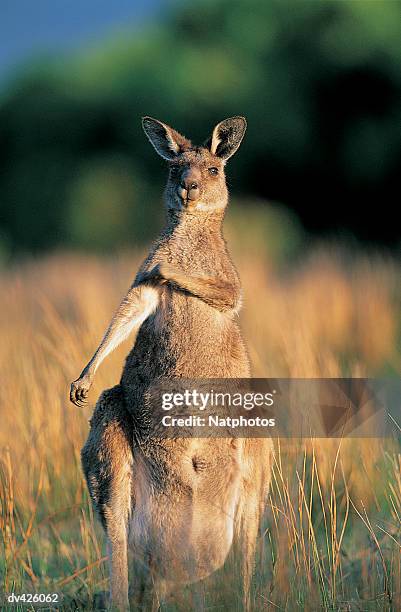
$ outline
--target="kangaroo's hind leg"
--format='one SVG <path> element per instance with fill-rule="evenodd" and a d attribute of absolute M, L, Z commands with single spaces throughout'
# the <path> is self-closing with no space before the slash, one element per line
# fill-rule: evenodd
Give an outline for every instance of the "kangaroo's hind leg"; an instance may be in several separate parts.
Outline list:
<path fill-rule="evenodd" d="M 91 422 L 90 432 L 81 454 L 83 468 L 94 507 L 100 518 L 107 535 L 110 570 L 110 608 L 117 610 L 128 610 L 128 575 L 127 542 L 128 522 L 131 510 L 132 498 L 132 427 L 130 418 L 124 407 L 124 403 L 120 386 L 119 385 L 102 393 L 97 403 Z"/>

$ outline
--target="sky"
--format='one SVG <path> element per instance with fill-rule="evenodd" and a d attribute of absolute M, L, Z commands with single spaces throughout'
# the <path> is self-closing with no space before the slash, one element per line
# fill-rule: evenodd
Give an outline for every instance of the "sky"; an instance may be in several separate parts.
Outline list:
<path fill-rule="evenodd" d="M 0 81 L 4 81 L 19 65 L 42 54 L 63 53 L 96 41 L 109 34 L 128 25 L 136 26 L 156 14 L 163 4 L 163 0 L 0 0 Z"/>

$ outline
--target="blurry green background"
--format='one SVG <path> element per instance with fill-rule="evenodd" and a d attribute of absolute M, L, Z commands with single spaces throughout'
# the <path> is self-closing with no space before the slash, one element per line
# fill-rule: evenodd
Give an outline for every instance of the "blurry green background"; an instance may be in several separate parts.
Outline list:
<path fill-rule="evenodd" d="M 233 114 L 245 114 L 250 126 L 240 153 L 230 162 L 228 172 L 230 190 L 237 200 L 234 210 L 244 224 L 252 219 L 256 242 L 276 241 L 287 252 L 300 243 L 304 230 L 318 236 L 354 236 L 358 241 L 399 248 L 400 232 L 394 216 L 400 200 L 401 118 L 401 4 L 397 1 L 210 0 L 154 4 L 144 17 L 144 3 L 131 4 L 131 11 L 124 20 L 124 2 L 118 1 L 109 6 L 119 16 L 109 31 L 103 27 L 96 40 L 72 40 L 67 50 L 42 53 L 39 32 L 36 51 L 28 52 L 2 82 L 0 94 L 0 250 L 2 259 L 60 247 L 103 250 L 147 244 L 162 223 L 161 195 L 166 171 L 141 131 L 140 117 L 146 113 L 168 122 L 198 143 L 205 139 L 216 122 Z M 69 19 L 74 18 L 79 25 L 81 5 L 71 2 Z M 286 235 L 286 241 L 276 237 L 279 230 Z"/>

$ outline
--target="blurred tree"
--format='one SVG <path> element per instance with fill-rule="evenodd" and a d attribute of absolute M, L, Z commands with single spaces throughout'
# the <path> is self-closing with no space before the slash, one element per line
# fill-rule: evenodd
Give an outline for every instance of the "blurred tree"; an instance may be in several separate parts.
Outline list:
<path fill-rule="evenodd" d="M 146 242 L 160 223 L 163 167 L 141 132 L 140 115 L 156 115 L 201 143 L 217 121 L 231 114 L 245 114 L 250 124 L 240 155 L 228 165 L 229 181 L 235 194 L 279 201 L 292 208 L 308 229 L 319 232 L 349 230 L 362 239 L 394 243 L 400 239 L 398 226 L 390 221 L 393 206 L 399 196 L 399 177 L 401 153 L 401 44 L 401 2 L 315 1 L 206 0 L 169 5 L 160 23 L 114 38 L 63 61 L 59 59 L 27 69 L 25 76 L 10 84 L 0 101 L 0 166 L 1 240 L 12 252 L 41 250 L 62 244 L 98 248 Z"/>

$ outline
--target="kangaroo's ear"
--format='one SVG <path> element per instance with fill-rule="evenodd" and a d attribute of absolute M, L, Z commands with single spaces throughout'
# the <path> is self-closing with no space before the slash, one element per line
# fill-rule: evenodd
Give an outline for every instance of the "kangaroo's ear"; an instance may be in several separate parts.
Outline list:
<path fill-rule="evenodd" d="M 213 131 L 212 135 L 207 144 L 208 147 L 211 153 L 225 160 L 229 159 L 237 150 L 239 147 L 246 131 L 247 123 L 245 118 L 241 116 L 236 116 L 224 120 L 217 124 Z"/>
<path fill-rule="evenodd" d="M 153 118 L 147 116 L 142 118 L 142 125 L 146 135 L 158 154 L 163 158 L 169 161 L 173 160 L 181 152 L 191 147 L 191 142 L 169 126 Z"/>

